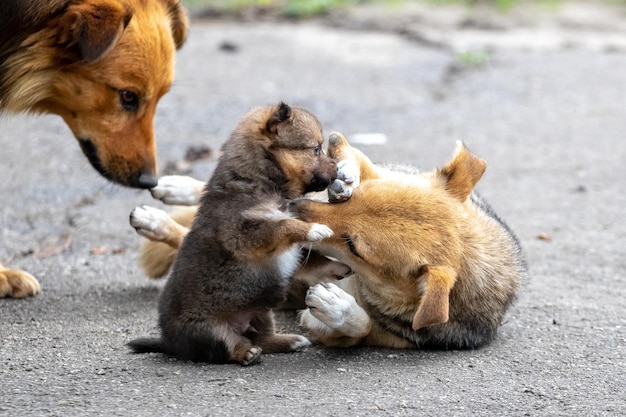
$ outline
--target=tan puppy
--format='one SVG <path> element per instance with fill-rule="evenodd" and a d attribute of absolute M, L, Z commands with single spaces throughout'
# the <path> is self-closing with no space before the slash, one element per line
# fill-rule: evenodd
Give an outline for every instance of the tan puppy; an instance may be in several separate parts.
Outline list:
<path fill-rule="evenodd" d="M 507 309 L 513 301 L 525 268 L 518 241 L 510 230 L 473 190 L 486 168 L 485 162 L 472 154 L 459 142 L 453 159 L 441 169 L 421 174 L 383 169 L 374 165 L 339 134 L 331 134 L 328 153 L 339 162 L 339 181 L 332 186 L 331 200 L 348 200 L 338 205 L 297 199 L 291 208 L 299 218 L 309 222 L 323 221 L 334 231 L 334 235 L 312 245 L 315 249 L 350 266 L 356 274 L 336 284 L 320 284 L 311 288 L 306 298 L 307 309 L 301 314 L 301 325 L 324 345 L 343 347 L 361 344 L 397 348 L 426 347 L 431 348 L 474 349 L 492 341 Z"/>
<path fill-rule="evenodd" d="M 184 43 L 187 27 L 187 18 L 178 0 L 3 0 L 0 6 L 0 112 L 21 112 L 50 113 L 60 115 L 70 128 L 93 167 L 107 179 L 130 187 L 149 188 L 156 186 L 157 172 L 153 120 L 158 100 L 169 90 L 174 76 L 174 51 Z M 11 270 L 0 265 L 0 297 L 23 297 L 37 293 L 40 287 L 36 279 L 23 271 Z"/>
<path fill-rule="evenodd" d="M 318 120 L 305 109 L 280 105 L 257 108 L 244 116 L 223 148 L 219 163 L 205 188 L 197 214 L 179 250 L 159 303 L 160 339 L 137 339 L 128 344 L 136 352 L 161 352 L 190 360 L 222 363 L 234 361 L 244 365 L 256 364 L 262 352 L 288 352 L 298 350 L 310 344 L 306 337 L 290 334 L 276 334 L 272 311 L 285 298 L 291 277 L 301 263 L 301 243 L 317 241 L 332 236 L 332 230 L 320 223 L 308 223 L 294 218 L 286 211 L 287 201 L 309 192 L 324 190 L 336 177 L 336 164 L 322 152 L 322 129 Z"/>

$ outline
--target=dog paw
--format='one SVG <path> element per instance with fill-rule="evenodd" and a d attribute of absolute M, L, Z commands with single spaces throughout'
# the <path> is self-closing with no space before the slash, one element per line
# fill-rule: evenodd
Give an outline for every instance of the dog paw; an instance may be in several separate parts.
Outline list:
<path fill-rule="evenodd" d="M 261 358 L 262 349 L 259 347 L 253 346 L 246 352 L 243 359 L 241 363 L 242 365 L 247 366 L 252 365 L 259 362 Z"/>
<path fill-rule="evenodd" d="M 307 292 L 305 302 L 312 315 L 332 329 L 337 329 L 344 325 L 349 311 L 357 304 L 353 296 L 347 293 L 333 283 L 320 283 L 310 288 Z"/>
<path fill-rule="evenodd" d="M 164 203 L 170 205 L 197 205 L 199 201 L 205 183 L 187 176 L 171 175 L 159 178 L 158 185 L 150 190 L 153 198 L 160 200 Z"/>
<path fill-rule="evenodd" d="M 162 241 L 168 238 L 169 235 L 167 229 L 170 218 L 168 214 L 162 210 L 152 207 L 143 205 L 145 206 L 136 207 L 130 214 L 130 224 L 136 230 L 138 234 L 154 241 Z"/>
<path fill-rule="evenodd" d="M 0 298 L 10 297 L 13 298 L 23 298 L 35 295 L 40 291 L 40 284 L 32 275 L 22 270 L 5 268 L 0 265 Z"/>
<path fill-rule="evenodd" d="M 354 189 L 358 187 L 360 183 L 360 170 L 356 161 L 352 159 L 345 159 L 337 162 L 337 178 L 328 188 L 329 202 L 340 202 L 348 200 L 352 195 Z"/>
<path fill-rule="evenodd" d="M 322 240 L 331 237 L 334 233 L 328 226 L 321 224 L 313 223 L 307 235 L 307 241 L 314 242 Z"/>
<path fill-rule="evenodd" d="M 292 352 L 293 351 L 300 351 L 311 345 L 311 342 L 307 338 L 303 336 L 297 335 L 297 336 L 290 346 Z"/>

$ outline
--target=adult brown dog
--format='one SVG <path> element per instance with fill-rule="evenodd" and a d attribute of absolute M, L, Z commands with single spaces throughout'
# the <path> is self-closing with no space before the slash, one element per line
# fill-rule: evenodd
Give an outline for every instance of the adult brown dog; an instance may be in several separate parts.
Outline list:
<path fill-rule="evenodd" d="M 157 103 L 170 87 L 174 76 L 174 51 L 184 43 L 187 29 L 187 18 L 178 0 L 3 0 L 0 4 L 0 112 L 23 112 L 59 114 L 70 128 L 93 167 L 107 179 L 129 187 L 150 188 L 157 184 L 156 156 L 153 121 Z M 36 279 L 26 272 L 0 266 L 0 297 L 24 297 L 36 294 L 41 287 Z"/>
<path fill-rule="evenodd" d="M 292 276 L 302 261 L 301 244 L 320 240 L 331 236 L 333 231 L 321 223 L 309 223 L 295 218 L 287 212 L 287 200 L 302 196 L 308 192 L 324 190 L 337 177 L 336 163 L 324 154 L 322 128 L 318 120 L 306 110 L 282 104 L 257 108 L 245 115 L 223 146 L 219 162 L 204 190 L 196 217 L 179 250 L 159 302 L 159 324 L 162 337 L 134 340 L 128 344 L 136 352 L 160 352 L 190 360 L 222 363 L 235 361 L 243 365 L 257 363 L 262 352 L 289 352 L 301 349 L 309 344 L 309 340 L 299 334 L 276 334 L 272 311 L 285 297 Z"/>
<path fill-rule="evenodd" d="M 518 240 L 507 226 L 473 189 L 486 168 L 485 162 L 471 153 L 460 142 L 452 160 L 441 169 L 420 174 L 412 167 L 382 168 L 374 164 L 362 153 L 349 145 L 343 136 L 335 133 L 330 136 L 328 154 L 337 160 L 338 178 L 329 189 L 329 197 L 339 205 L 302 199 L 293 202 L 291 209 L 299 218 L 311 222 L 323 222 L 334 231 L 334 236 L 312 244 L 313 248 L 350 266 L 355 274 L 338 282 L 318 284 L 309 289 L 305 301 L 308 308 L 300 314 L 300 323 L 316 339 L 327 346 L 340 347 L 367 345 L 395 348 L 432 348 L 469 349 L 481 347 L 494 339 L 506 311 L 514 299 L 526 267 Z M 148 242 L 142 248 L 143 265 L 148 273 L 161 273 L 168 268 L 175 253 L 176 242 L 187 230 L 161 211 L 144 213 L 153 227 L 148 237 L 170 243 Z M 193 180 L 170 178 L 169 188 L 160 190 L 162 199 L 181 200 L 193 187 Z M 176 221 L 186 222 L 193 212 L 193 207 L 176 213 Z M 307 274 L 306 281 L 314 284 L 315 274 Z"/>
<path fill-rule="evenodd" d="M 309 222 L 324 221 L 334 232 L 334 236 L 313 244 L 315 249 L 350 266 L 355 274 L 337 283 L 319 284 L 311 288 L 306 297 L 307 309 L 301 315 L 300 324 L 325 345 L 343 347 L 361 344 L 395 348 L 419 347 L 453 349 L 471 349 L 481 347 L 494 339 L 506 311 L 515 297 L 525 266 L 518 241 L 508 227 L 473 190 L 486 168 L 485 162 L 471 153 L 459 142 L 453 159 L 442 168 L 421 174 L 397 169 L 387 170 L 376 166 L 363 154 L 350 146 L 341 134 L 331 134 L 328 153 L 338 161 L 341 187 L 334 184 L 332 198 L 346 202 L 332 204 L 303 200 L 295 201 L 292 208 L 298 217 Z"/>

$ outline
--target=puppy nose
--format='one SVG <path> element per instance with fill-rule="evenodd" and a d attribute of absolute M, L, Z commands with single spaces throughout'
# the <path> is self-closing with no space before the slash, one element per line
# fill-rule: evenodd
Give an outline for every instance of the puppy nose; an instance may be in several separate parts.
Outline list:
<path fill-rule="evenodd" d="M 158 180 L 156 176 L 152 174 L 148 173 L 142 173 L 139 177 L 137 184 L 138 188 L 147 189 L 153 188 L 158 184 Z"/>

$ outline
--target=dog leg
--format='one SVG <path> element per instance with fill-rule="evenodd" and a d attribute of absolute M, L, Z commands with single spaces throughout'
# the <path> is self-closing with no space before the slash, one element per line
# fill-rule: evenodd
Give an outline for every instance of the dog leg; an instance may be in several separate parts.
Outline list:
<path fill-rule="evenodd" d="M 130 224 L 140 235 L 145 237 L 150 240 L 165 243 L 174 248 L 179 248 L 185 236 L 190 230 L 175 221 L 165 212 L 159 209 L 148 206 L 141 206 L 135 208 L 130 215 Z"/>
<path fill-rule="evenodd" d="M 279 334 L 275 333 L 275 325 L 272 310 L 260 313 L 253 318 L 250 324 L 257 332 L 250 332 L 246 334 L 255 343 L 262 348 L 264 353 L 285 353 L 303 350 L 305 348 L 310 346 L 311 342 L 304 336 L 293 334 Z"/>
<path fill-rule="evenodd" d="M 171 176 L 164 176 L 159 178 L 158 185 L 150 190 L 153 198 L 160 200 L 164 203 L 170 205 L 198 205 L 205 185 L 206 183 L 187 176 L 169 175 Z"/>
<path fill-rule="evenodd" d="M 324 344 L 328 346 L 343 347 L 355 345 L 368 335 L 371 329 L 371 321 L 365 310 L 359 306 L 353 296 L 331 283 L 321 283 L 310 288 L 306 297 L 306 302 L 308 309 L 303 311 L 300 316 L 300 324 Z"/>
<path fill-rule="evenodd" d="M 23 298 L 37 294 L 40 290 L 40 285 L 36 279 L 30 274 L 21 270 L 7 268 L 0 264 L 0 298 L 10 297 L 15 298 Z"/>

